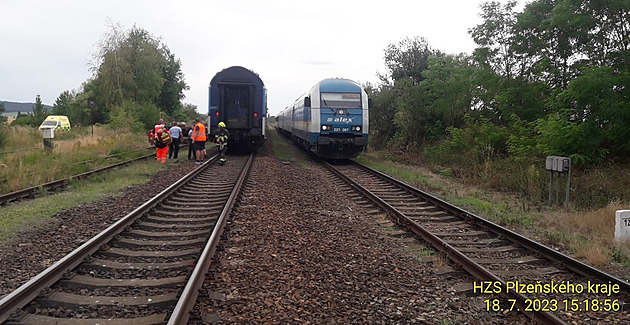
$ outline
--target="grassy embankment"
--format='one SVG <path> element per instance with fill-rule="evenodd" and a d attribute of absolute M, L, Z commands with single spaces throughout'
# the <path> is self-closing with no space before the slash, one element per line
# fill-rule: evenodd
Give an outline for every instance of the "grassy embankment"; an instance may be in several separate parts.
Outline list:
<path fill-rule="evenodd" d="M 150 153 L 150 150 L 140 150 L 149 146 L 146 140 L 146 136 L 129 132 L 114 131 L 106 127 L 94 127 L 94 135 L 91 128 L 74 128 L 68 132 L 57 132 L 53 141 L 55 147 L 52 151 L 44 148 L 41 132 L 34 128 L 22 127 L 13 127 L 10 132 L 10 136 L 5 147 L 0 150 L 0 193 L 6 193 L 63 178 Z M 115 157 L 105 158 L 112 155 L 118 155 Z"/>
<path fill-rule="evenodd" d="M 390 160 L 393 156 L 383 152 L 371 152 L 358 158 L 358 161 L 406 182 L 423 190 L 499 224 L 508 225 L 512 228 L 539 238 L 546 244 L 563 247 L 574 253 L 576 257 L 585 259 L 590 265 L 601 266 L 610 263 L 617 263 L 630 267 L 630 243 L 619 243 L 614 240 L 614 219 L 616 210 L 629 208 L 630 204 L 612 200 L 606 207 L 589 209 L 567 213 L 561 209 L 548 207 L 541 203 L 536 204 L 518 195 L 493 190 L 485 186 L 476 186 L 443 172 L 443 166 L 435 166 L 431 169 L 406 162 Z M 593 175 L 584 175 L 576 178 L 582 181 L 592 179 Z"/>
<path fill-rule="evenodd" d="M 278 159 L 291 162 L 301 167 L 308 168 L 308 164 L 299 159 L 300 155 L 299 152 L 302 151 L 305 155 L 305 152 L 289 140 L 281 136 L 275 128 L 270 128 L 267 133 L 270 142 L 271 142 L 274 154 Z"/>
<path fill-rule="evenodd" d="M 22 231 L 43 226 L 57 213 L 68 209 L 112 195 L 128 186 L 146 183 L 151 179 L 151 175 L 164 167 L 152 160 L 135 163 L 127 167 L 114 170 L 92 176 L 89 180 L 72 182 L 66 191 L 51 195 L 39 197 L 33 200 L 23 201 L 0 208 L 0 243 L 13 239 Z"/>
<path fill-rule="evenodd" d="M 46 152 L 42 147 L 41 133 L 25 128 L 15 128 L 8 145 L 2 152 L 19 150 L 19 152 L 0 155 L 0 161 L 3 165 L 0 174 L 3 192 L 33 186 L 44 182 L 62 178 L 150 152 L 146 150 L 135 151 L 147 147 L 145 136 L 124 132 L 116 132 L 97 126 L 92 137 L 91 129 L 74 129 L 71 133 L 62 135 L 55 140 L 55 149 L 51 152 Z M 127 186 L 149 182 L 152 174 L 164 167 L 152 160 L 137 162 L 129 167 L 114 170 L 101 174 L 95 175 L 84 181 L 72 181 L 67 191 L 26 201 L 19 202 L 0 208 L 0 242 L 13 239 L 20 231 L 45 225 L 55 213 L 111 195 Z M 115 158 L 105 159 L 105 155 L 122 154 Z"/>

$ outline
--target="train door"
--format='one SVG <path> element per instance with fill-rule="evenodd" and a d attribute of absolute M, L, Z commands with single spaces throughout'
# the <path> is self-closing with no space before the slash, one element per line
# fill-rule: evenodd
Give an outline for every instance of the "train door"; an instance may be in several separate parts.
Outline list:
<path fill-rule="evenodd" d="M 236 85 L 226 85 L 224 89 L 224 114 L 225 122 L 229 129 L 245 129 L 249 128 L 249 122 L 248 118 L 250 115 L 250 111 L 253 107 L 252 96 L 253 92 L 250 86 Z"/>

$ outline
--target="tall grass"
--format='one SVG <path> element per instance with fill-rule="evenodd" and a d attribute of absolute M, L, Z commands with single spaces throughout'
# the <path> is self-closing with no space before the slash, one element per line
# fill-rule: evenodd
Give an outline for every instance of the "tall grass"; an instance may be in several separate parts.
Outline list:
<path fill-rule="evenodd" d="M 0 209 L 0 244 L 13 240 L 23 230 L 45 226 L 57 212 L 110 196 L 116 193 L 127 186 L 146 183 L 151 180 L 150 175 L 160 170 L 164 166 L 151 161 L 143 161 L 131 165 L 127 168 L 111 170 L 101 175 L 102 180 L 96 183 L 94 177 L 86 181 L 72 181 L 69 185 L 69 190 L 49 196 L 43 196 L 34 200 L 9 205 Z"/>
<path fill-rule="evenodd" d="M 426 163 L 432 170 L 439 171 L 447 168 L 451 170 L 453 175 L 466 183 L 485 187 L 489 189 L 508 192 L 520 195 L 532 205 L 545 205 L 548 199 L 550 175 L 549 171 L 545 170 L 545 157 L 522 157 L 493 154 L 486 155 L 480 150 L 473 148 L 453 148 L 443 144 L 437 144 L 432 146 L 427 146 L 422 153 L 417 153 L 416 157 Z M 570 194 L 572 208 L 580 210 L 587 210 L 603 208 L 613 201 L 621 201 L 630 202 L 630 161 L 608 161 L 597 165 L 575 165 L 572 170 L 572 174 Z M 560 180 L 563 194 L 564 192 L 565 177 Z M 411 159 L 400 155 L 396 159 Z"/>
<path fill-rule="evenodd" d="M 576 256 L 587 259 L 590 263 L 596 266 L 604 265 L 609 262 L 616 262 L 625 264 L 630 266 L 630 243 L 619 243 L 614 240 L 615 218 L 615 212 L 618 210 L 627 209 L 629 205 L 619 202 L 611 202 L 605 207 L 599 209 L 583 212 L 574 213 L 558 212 L 548 214 L 545 218 L 541 220 L 540 226 L 544 229 L 555 231 L 562 229 L 567 229 L 566 243 L 570 248 L 576 252 Z"/>
<path fill-rule="evenodd" d="M 41 134 L 36 128 L 22 127 L 11 127 L 9 140 L 0 157 L 0 193 L 5 193 L 67 177 L 137 156 L 149 153 L 138 149 L 147 148 L 146 136 L 125 130 L 114 130 L 101 126 L 96 126 L 92 131 L 92 127 L 82 128 L 74 128 L 68 132 L 56 132 L 53 141 L 55 149 L 44 148 Z M 129 153 L 113 158 L 105 157 L 117 153 Z"/>

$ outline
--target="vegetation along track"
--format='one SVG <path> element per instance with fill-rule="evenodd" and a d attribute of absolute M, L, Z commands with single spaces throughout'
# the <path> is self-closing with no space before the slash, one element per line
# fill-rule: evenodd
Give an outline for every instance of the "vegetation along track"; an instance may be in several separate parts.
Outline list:
<path fill-rule="evenodd" d="M 196 300 L 197 294 L 223 232 L 223 228 L 249 171 L 253 158 L 253 154 L 247 157 L 233 157 L 226 166 L 214 166 L 217 155 L 148 201 L 20 287 L 0 300 L 0 322 L 7 320 L 9 324 L 39 324 L 43 323 L 76 324 L 123 324 L 135 323 L 140 324 L 157 323 L 184 324 Z"/>
<path fill-rule="evenodd" d="M 627 324 L 630 320 L 630 284 L 484 219 L 363 165 L 350 161 L 332 164 L 323 162 L 329 169 L 351 187 L 351 191 L 357 191 L 394 217 L 401 224 L 423 239 L 477 279 L 474 283 L 468 283 L 462 291 L 478 296 L 487 295 L 484 306 L 489 312 L 523 312 L 529 317 L 545 324 L 566 324 L 576 317 L 596 323 L 617 324 Z"/>
<path fill-rule="evenodd" d="M 64 189 L 69 181 L 77 179 L 84 179 L 94 174 L 100 173 L 138 161 L 150 158 L 155 156 L 155 152 L 125 161 L 103 167 L 90 171 L 76 175 L 31 187 L 0 195 L 0 205 L 5 205 L 11 202 L 27 199 L 33 199 L 41 190 L 50 191 L 55 191 Z M 106 158 L 119 156 L 120 154 L 108 156 Z M 149 148 L 140 150 L 146 150 L 151 148 Z"/>

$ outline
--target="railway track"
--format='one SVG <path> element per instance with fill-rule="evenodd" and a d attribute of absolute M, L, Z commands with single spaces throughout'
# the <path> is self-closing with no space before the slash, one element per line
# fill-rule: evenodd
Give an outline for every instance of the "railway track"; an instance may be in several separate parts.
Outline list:
<path fill-rule="evenodd" d="M 156 323 L 185 324 L 196 300 L 197 294 L 219 243 L 228 216 L 240 192 L 253 160 L 253 154 L 247 157 L 232 157 L 226 166 L 217 166 L 213 164 L 218 157 L 214 157 L 106 229 L 17 289 L 0 300 L 0 321 L 9 324 L 147 324 Z"/>
<path fill-rule="evenodd" d="M 463 290 L 475 296 L 485 295 L 484 306 L 489 312 L 520 312 L 544 324 L 568 324 L 577 317 L 593 323 L 612 324 L 627 324 L 630 320 L 630 284 L 493 223 L 372 169 L 354 162 L 347 162 L 334 164 L 322 163 L 345 183 L 348 191 L 361 193 L 356 198 L 366 198 L 392 216 L 402 225 L 443 253 L 457 265 L 477 279 Z"/>
<path fill-rule="evenodd" d="M 103 167 L 90 171 L 76 175 L 46 183 L 15 191 L 0 195 L 0 206 L 3 206 L 9 203 L 26 199 L 32 199 L 42 191 L 42 190 L 50 192 L 62 190 L 66 187 L 69 181 L 77 179 L 84 179 L 92 175 L 111 170 L 112 169 L 130 164 L 134 162 L 150 158 L 155 156 L 155 152 L 125 161 Z M 121 155 L 119 154 L 108 156 L 105 158 L 111 158 Z M 141 150 L 147 150 L 148 148 Z"/>

